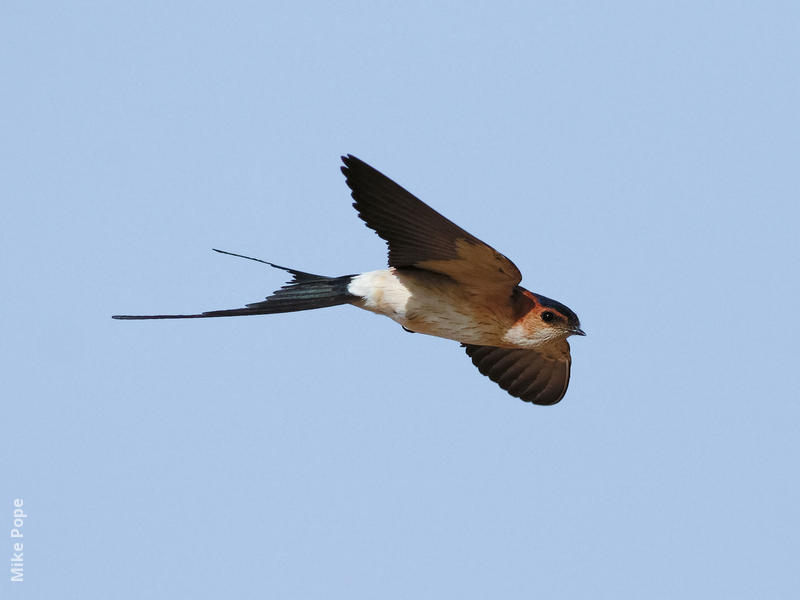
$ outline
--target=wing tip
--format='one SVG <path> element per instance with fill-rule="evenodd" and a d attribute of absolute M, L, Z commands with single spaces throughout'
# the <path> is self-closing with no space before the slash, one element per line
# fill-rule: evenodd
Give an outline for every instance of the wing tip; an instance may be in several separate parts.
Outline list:
<path fill-rule="evenodd" d="M 342 172 L 346 177 L 349 175 L 350 171 L 354 165 L 358 162 L 362 162 L 351 154 L 347 154 L 340 157 L 343 164 L 340 168 Z"/>

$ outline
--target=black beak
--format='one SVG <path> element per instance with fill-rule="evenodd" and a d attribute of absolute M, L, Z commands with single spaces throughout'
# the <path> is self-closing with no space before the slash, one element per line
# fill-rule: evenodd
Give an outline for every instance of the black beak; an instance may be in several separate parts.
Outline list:
<path fill-rule="evenodd" d="M 584 336 L 587 334 L 579 327 L 575 327 L 571 329 L 570 328 L 570 333 L 574 335 Z"/>

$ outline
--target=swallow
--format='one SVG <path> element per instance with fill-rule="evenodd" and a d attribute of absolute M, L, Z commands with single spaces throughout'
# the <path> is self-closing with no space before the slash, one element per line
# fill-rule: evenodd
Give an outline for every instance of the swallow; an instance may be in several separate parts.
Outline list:
<path fill-rule="evenodd" d="M 242 255 L 216 250 L 221 253 L 257 261 L 292 274 L 292 280 L 264 300 L 239 308 L 190 314 L 150 315 L 116 315 L 111 318 L 128 320 L 209 318 L 293 312 L 348 304 L 384 316 L 400 324 L 407 331 L 459 341 L 478 370 L 514 397 L 534 404 L 551 405 L 560 401 L 566 393 L 570 376 L 571 357 L 568 336 L 584 335 L 577 315 L 565 305 L 519 286 L 523 276 L 511 260 L 444 217 L 395 182 L 353 155 L 342 156 L 342 170 L 360 218 L 388 244 L 388 268 L 352 275 L 333 277 L 311 274 Z"/>

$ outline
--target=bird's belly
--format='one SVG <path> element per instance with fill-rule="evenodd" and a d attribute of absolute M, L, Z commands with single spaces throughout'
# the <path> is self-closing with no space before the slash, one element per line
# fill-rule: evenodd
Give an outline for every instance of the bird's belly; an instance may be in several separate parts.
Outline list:
<path fill-rule="evenodd" d="M 474 294 L 448 277 L 425 271 L 389 269 L 365 273 L 354 277 L 348 287 L 350 293 L 360 298 L 354 305 L 369 311 L 386 316 L 414 332 L 426 334 L 471 344 L 488 345 L 506 345 L 502 339 L 509 326 L 501 311 L 494 310 Z"/>

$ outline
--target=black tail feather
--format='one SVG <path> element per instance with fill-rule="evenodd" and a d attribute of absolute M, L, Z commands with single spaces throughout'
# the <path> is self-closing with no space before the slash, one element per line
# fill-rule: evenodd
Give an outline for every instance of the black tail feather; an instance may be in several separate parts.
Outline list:
<path fill-rule="evenodd" d="M 355 297 L 346 290 L 353 276 L 329 277 L 304 272 L 280 266 L 263 260 L 215 249 L 213 250 L 220 253 L 256 261 L 292 273 L 293 280 L 282 287 L 264 300 L 249 304 L 242 308 L 210 311 L 194 314 L 156 315 L 115 315 L 111 318 L 122 320 L 186 319 L 272 314 L 299 311 L 334 306 L 349 303 Z"/>
<path fill-rule="evenodd" d="M 290 268 L 285 267 L 260 259 L 239 254 L 221 250 L 214 248 L 213 251 L 230 256 L 241 258 L 265 264 L 274 268 L 288 272 L 293 275 L 293 283 L 304 280 L 311 279 L 331 279 L 331 278 L 300 271 Z"/>

